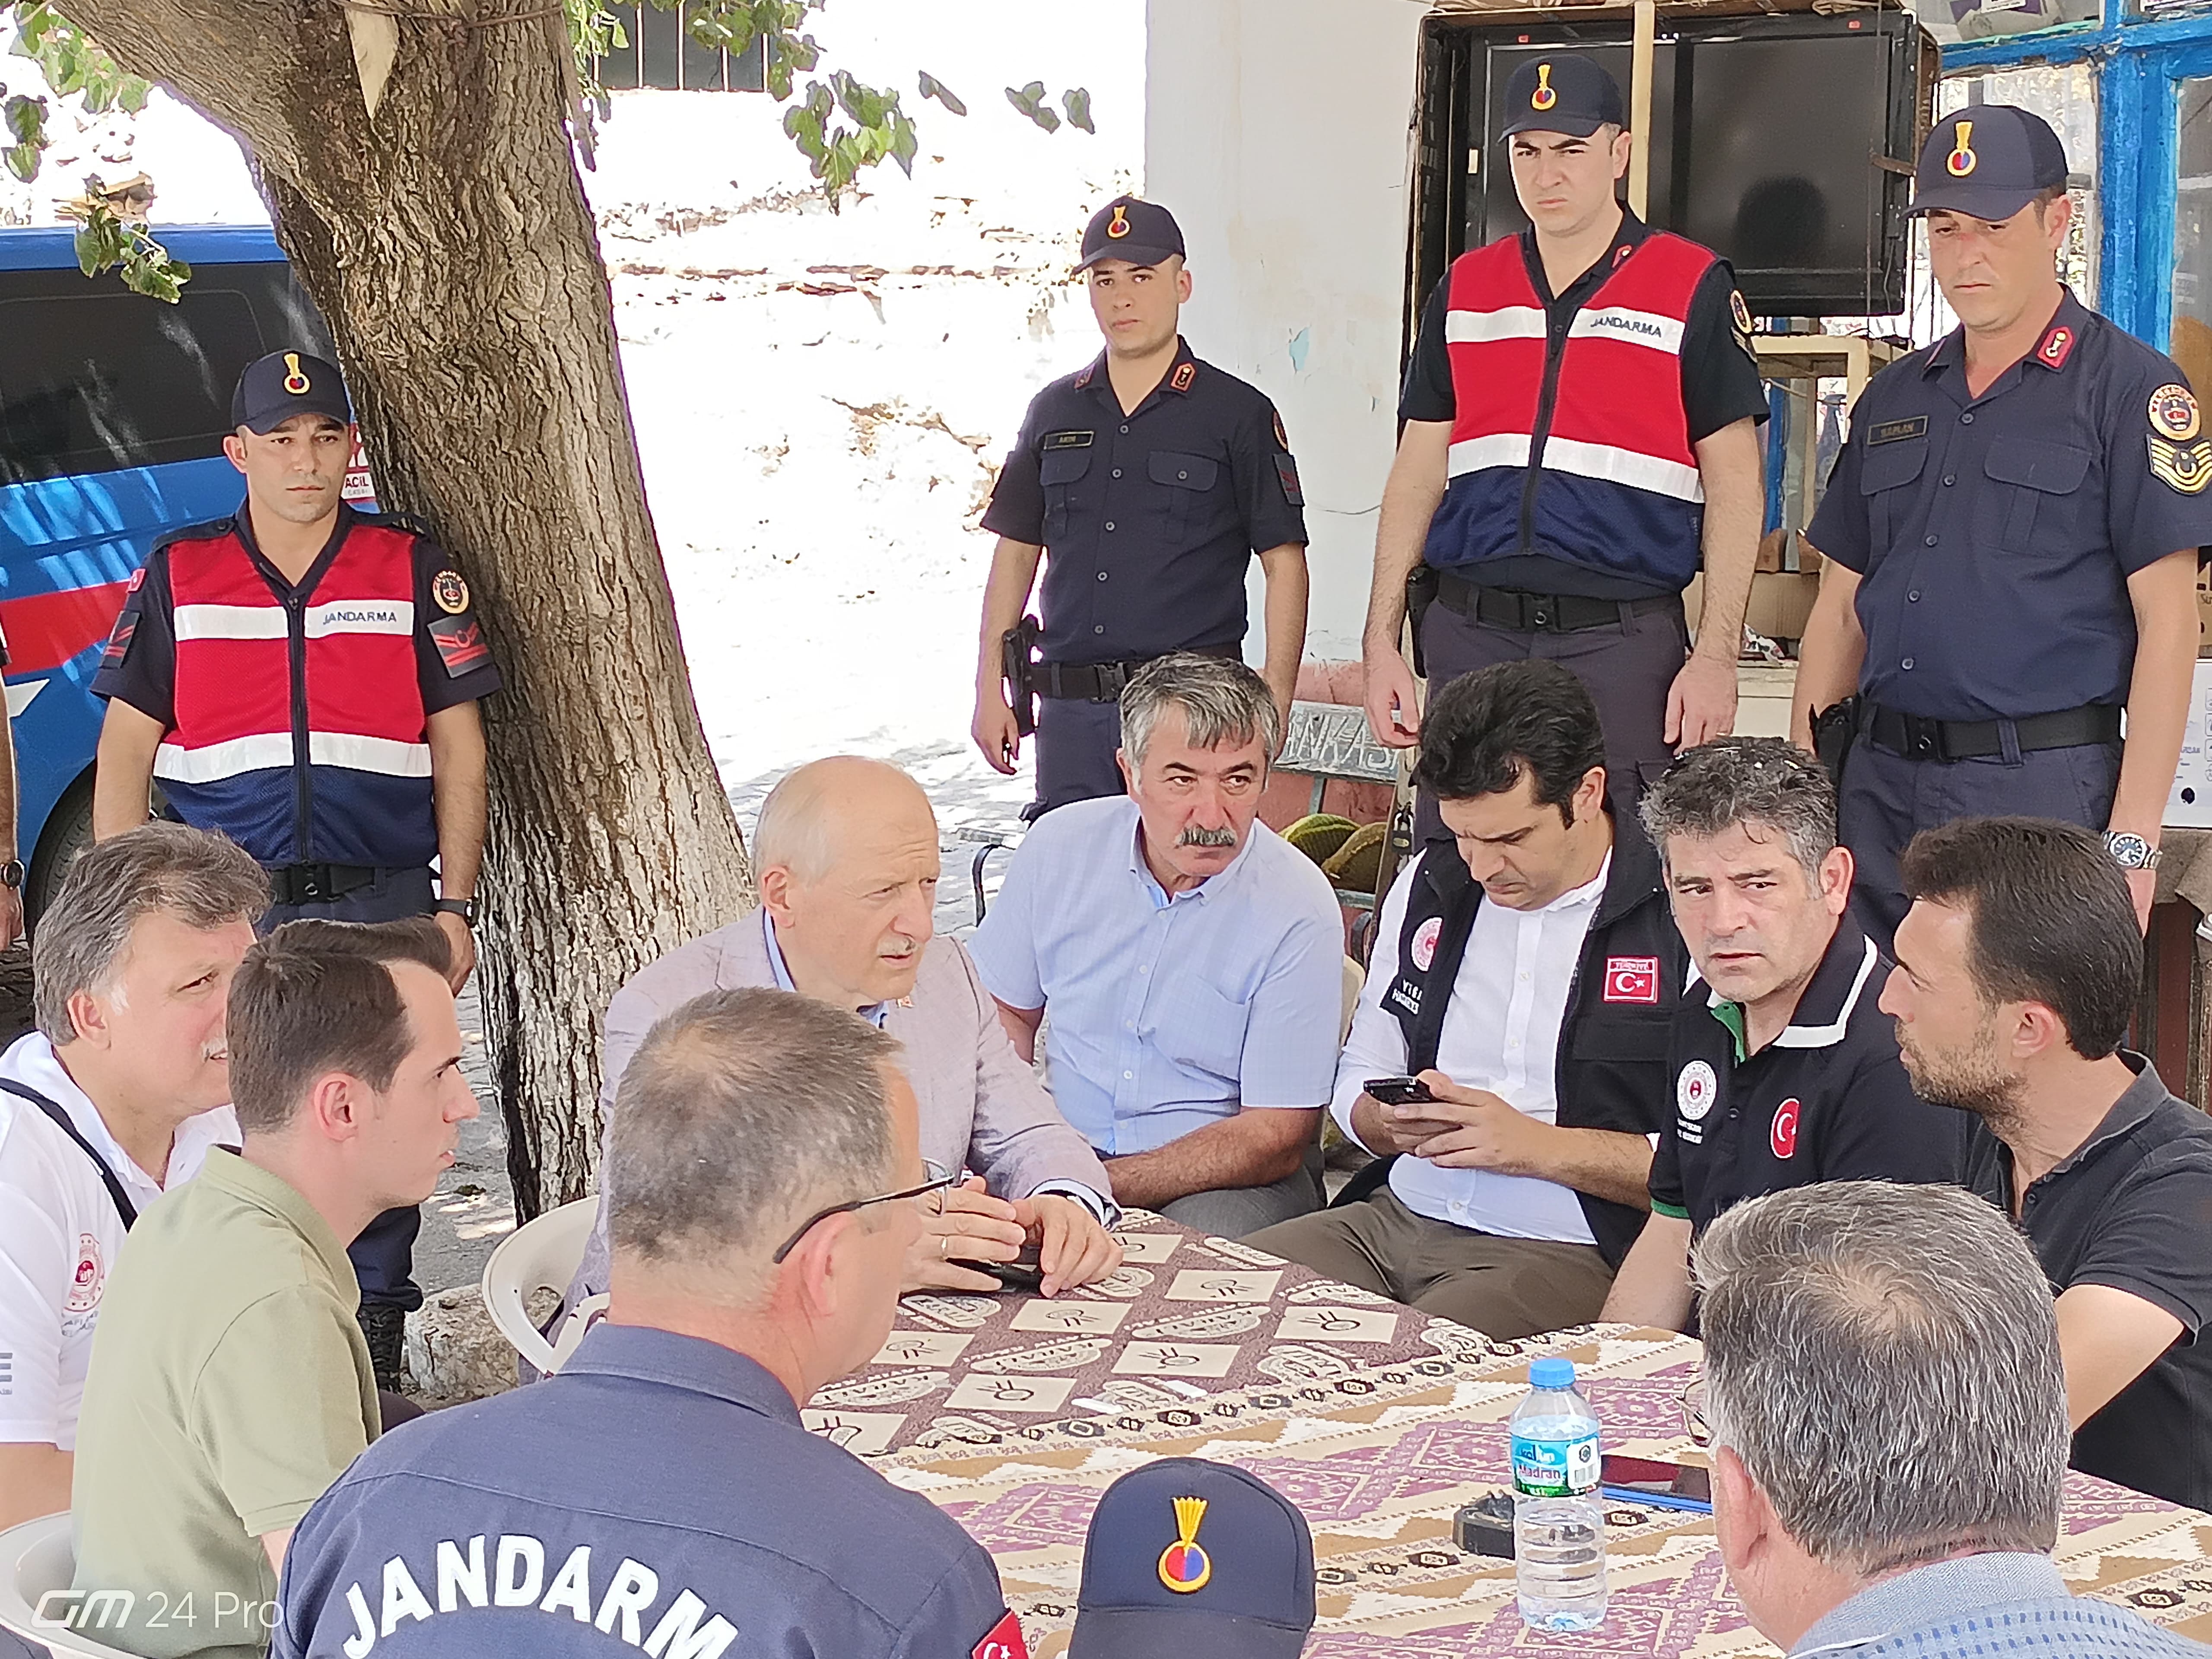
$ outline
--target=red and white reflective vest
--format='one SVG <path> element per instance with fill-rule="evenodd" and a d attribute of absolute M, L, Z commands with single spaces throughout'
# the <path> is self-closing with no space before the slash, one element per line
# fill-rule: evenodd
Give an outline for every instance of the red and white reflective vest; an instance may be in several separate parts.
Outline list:
<path fill-rule="evenodd" d="M 1455 395 L 1446 495 L 1432 520 L 1425 562 L 1479 580 L 1482 560 L 1532 553 L 1559 557 L 1602 573 L 1679 590 L 1698 570 L 1705 492 L 1687 431 L 1680 355 L 1694 294 L 1717 257 L 1705 247 L 1668 233 L 1653 233 L 1626 255 L 1575 314 L 1563 339 L 1550 338 L 1544 301 L 1529 276 L 1521 237 L 1509 237 L 1461 256 L 1449 273 L 1445 337 Z"/>
<path fill-rule="evenodd" d="M 416 535 L 371 519 L 355 519 L 311 591 L 283 596 L 228 524 L 166 544 L 175 642 L 173 725 L 156 753 L 154 775 L 185 822 L 227 834 L 265 865 L 311 860 L 400 867 L 427 864 L 437 851 L 429 747 L 417 665 Z"/>

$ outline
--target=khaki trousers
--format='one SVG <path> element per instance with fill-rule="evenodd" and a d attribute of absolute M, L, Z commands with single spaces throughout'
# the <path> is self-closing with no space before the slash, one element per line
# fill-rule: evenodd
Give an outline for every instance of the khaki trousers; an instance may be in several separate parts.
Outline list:
<path fill-rule="evenodd" d="M 1292 1219 L 1247 1236 L 1244 1243 L 1346 1283 L 1379 1293 L 1430 1315 L 1447 1318 L 1502 1340 L 1593 1322 L 1601 1309 L 1614 1276 L 1594 1246 L 1496 1237 L 1416 1215 L 1385 1186 L 1365 1200 Z"/>

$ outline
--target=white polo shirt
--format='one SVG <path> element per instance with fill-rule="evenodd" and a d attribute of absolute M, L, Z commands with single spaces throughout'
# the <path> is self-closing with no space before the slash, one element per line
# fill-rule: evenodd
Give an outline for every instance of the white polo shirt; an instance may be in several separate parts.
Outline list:
<path fill-rule="evenodd" d="M 80 1148 L 34 1103 L 0 1090 L 0 1443 L 42 1443 L 73 1451 L 82 1395 L 105 1280 L 125 1238 L 125 1227 L 100 1172 Z M 62 1107 L 78 1132 L 119 1179 L 136 1209 L 142 1212 L 169 1187 L 197 1176 L 210 1146 L 240 1143 L 237 1121 L 228 1104 L 186 1119 L 174 1134 L 167 1170 L 160 1182 L 139 1169 L 116 1141 L 95 1108 L 60 1064 L 46 1036 L 34 1030 L 0 1054 L 0 1076 L 35 1091 Z"/>

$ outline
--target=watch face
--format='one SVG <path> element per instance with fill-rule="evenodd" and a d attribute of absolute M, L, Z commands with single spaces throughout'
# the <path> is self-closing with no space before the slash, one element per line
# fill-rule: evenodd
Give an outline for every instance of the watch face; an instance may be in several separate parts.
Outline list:
<path fill-rule="evenodd" d="M 2141 868 L 2148 862 L 2151 850 L 2146 839 L 2136 834 L 2124 832 L 2114 832 L 2108 835 L 2106 843 L 2108 851 L 2116 862 L 2127 868 Z"/>

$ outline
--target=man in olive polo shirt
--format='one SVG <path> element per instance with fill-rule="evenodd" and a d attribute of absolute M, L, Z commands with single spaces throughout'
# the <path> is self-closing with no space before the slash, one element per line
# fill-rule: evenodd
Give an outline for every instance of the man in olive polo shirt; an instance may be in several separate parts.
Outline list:
<path fill-rule="evenodd" d="M 139 1217 L 110 1277 L 83 1398 L 72 1491 L 77 1591 L 104 1594 L 98 1639 L 152 1659 L 258 1655 L 268 1644 L 283 1556 L 294 1526 L 380 1429 L 370 1355 L 355 1317 L 359 1292 L 345 1245 L 381 1212 L 423 1201 L 451 1161 L 459 1125 L 479 1109 L 460 1073 L 461 1041 L 447 977 L 450 946 L 430 920 L 368 925 L 296 921 L 254 945 L 238 970 L 228 1000 L 229 1069 L 243 1152 L 211 1152 L 200 1179 L 167 1194 Z"/>

